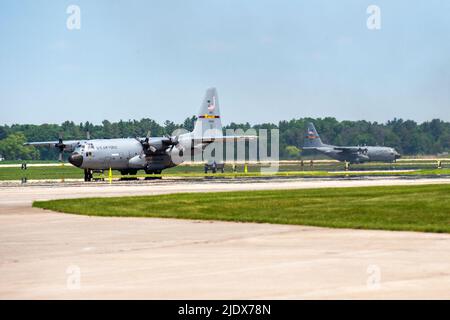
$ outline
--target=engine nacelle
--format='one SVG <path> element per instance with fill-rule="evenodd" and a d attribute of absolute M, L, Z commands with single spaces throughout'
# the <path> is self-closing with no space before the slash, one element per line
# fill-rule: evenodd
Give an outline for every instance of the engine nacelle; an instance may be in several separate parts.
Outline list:
<path fill-rule="evenodd" d="M 366 162 L 370 160 L 369 156 L 365 154 L 360 154 L 362 153 L 358 154 L 358 158 L 357 156 L 359 162 Z"/>
<path fill-rule="evenodd" d="M 135 156 L 129 160 L 129 167 L 133 169 L 159 170 L 167 168 L 174 166 L 174 163 L 172 160 L 172 155 L 177 158 L 175 160 L 179 158 L 179 154 L 181 150 L 177 148 L 173 148 L 170 153 L 158 154 L 150 156 L 146 156 L 143 154 Z M 184 161 L 179 162 L 174 162 L 178 164 Z"/>
<path fill-rule="evenodd" d="M 129 167 L 138 169 L 141 168 L 145 168 L 145 167 L 147 163 L 146 157 L 143 155 L 137 155 L 135 156 L 129 160 Z"/>
<path fill-rule="evenodd" d="M 175 147 L 169 152 L 169 153 L 171 157 L 178 157 L 182 158 L 184 155 L 184 150 L 183 148 Z"/>

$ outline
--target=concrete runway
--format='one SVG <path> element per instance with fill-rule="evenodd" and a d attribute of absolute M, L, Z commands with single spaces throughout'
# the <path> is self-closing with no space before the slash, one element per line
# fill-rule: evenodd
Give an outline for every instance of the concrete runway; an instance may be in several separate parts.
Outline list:
<path fill-rule="evenodd" d="M 170 219 L 89 217 L 55 213 L 31 208 L 32 200 L 83 197 L 154 194 L 183 192 L 278 189 L 350 186 L 450 183 L 450 179 L 393 179 L 380 178 L 360 180 L 276 179 L 265 181 L 246 180 L 234 182 L 221 180 L 201 181 L 155 181 L 143 184 L 124 183 L 118 184 L 58 184 L 0 187 L 0 298 L 62 299 L 79 298 L 195 299 L 200 298 L 269 299 L 288 298 L 450 298 L 450 235 L 442 234 L 334 229 L 310 227 L 245 223 L 190 221 Z"/>

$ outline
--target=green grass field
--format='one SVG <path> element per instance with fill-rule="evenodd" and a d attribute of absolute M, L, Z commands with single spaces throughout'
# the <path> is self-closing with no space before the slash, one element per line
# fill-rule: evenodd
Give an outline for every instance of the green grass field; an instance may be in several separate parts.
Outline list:
<path fill-rule="evenodd" d="M 71 199 L 33 202 L 33 206 L 68 213 L 97 216 L 148 217 L 213 220 L 304 225 L 339 228 L 398 230 L 450 233 L 450 185 L 425 185 L 423 186 L 399 186 L 377 187 L 329 188 L 289 190 L 206 193 L 192 193 L 150 196 L 105 198 Z"/>
<path fill-rule="evenodd" d="M 25 162 L 25 163 L 30 164 L 44 164 L 55 163 L 59 163 L 58 161 L 52 160 L 4 160 L 0 162 L 0 165 L 15 164 L 21 164 Z M 68 165 L 68 162 L 67 163 Z"/>
<path fill-rule="evenodd" d="M 83 178 L 83 171 L 69 164 L 62 166 L 40 167 L 35 167 L 31 166 L 26 170 L 22 170 L 16 167 L 0 167 L 0 180 L 21 180 L 22 177 L 26 177 L 28 179 L 59 179 L 63 178 L 67 179 L 72 178 Z"/>

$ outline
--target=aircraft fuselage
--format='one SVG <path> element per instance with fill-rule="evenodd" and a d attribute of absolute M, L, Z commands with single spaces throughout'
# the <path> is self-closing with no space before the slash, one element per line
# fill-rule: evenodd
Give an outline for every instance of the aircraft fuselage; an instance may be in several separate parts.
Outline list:
<path fill-rule="evenodd" d="M 163 152 L 144 157 L 142 144 L 137 139 L 131 138 L 123 139 L 97 139 L 82 141 L 75 146 L 73 152 L 69 158 L 69 162 L 75 166 L 83 169 L 96 170 L 106 170 L 110 168 L 114 170 L 127 171 L 135 171 L 142 169 L 149 171 L 159 172 L 164 169 L 175 166 L 171 159 L 170 153 Z M 157 141 L 162 138 L 158 137 L 156 138 L 150 138 L 150 140 Z"/>
<path fill-rule="evenodd" d="M 352 163 L 360 163 L 372 161 L 388 162 L 392 162 L 401 157 L 398 152 L 396 152 L 394 148 L 377 146 L 371 146 L 351 147 L 353 148 L 357 148 L 359 152 L 353 153 L 347 152 L 343 150 L 338 149 L 334 146 L 329 145 L 313 148 L 323 154 L 336 160 L 341 161 L 346 161 Z"/>

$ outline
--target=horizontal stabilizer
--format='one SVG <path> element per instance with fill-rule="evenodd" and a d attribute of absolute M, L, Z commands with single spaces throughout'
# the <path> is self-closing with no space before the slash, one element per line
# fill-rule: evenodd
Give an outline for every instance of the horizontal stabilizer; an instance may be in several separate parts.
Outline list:
<path fill-rule="evenodd" d="M 255 140 L 259 137 L 255 136 L 249 136 L 217 136 L 207 137 L 209 136 L 199 138 L 195 138 L 193 139 L 194 143 L 199 143 L 203 142 L 203 143 L 224 142 L 229 142 L 244 141 Z"/>

